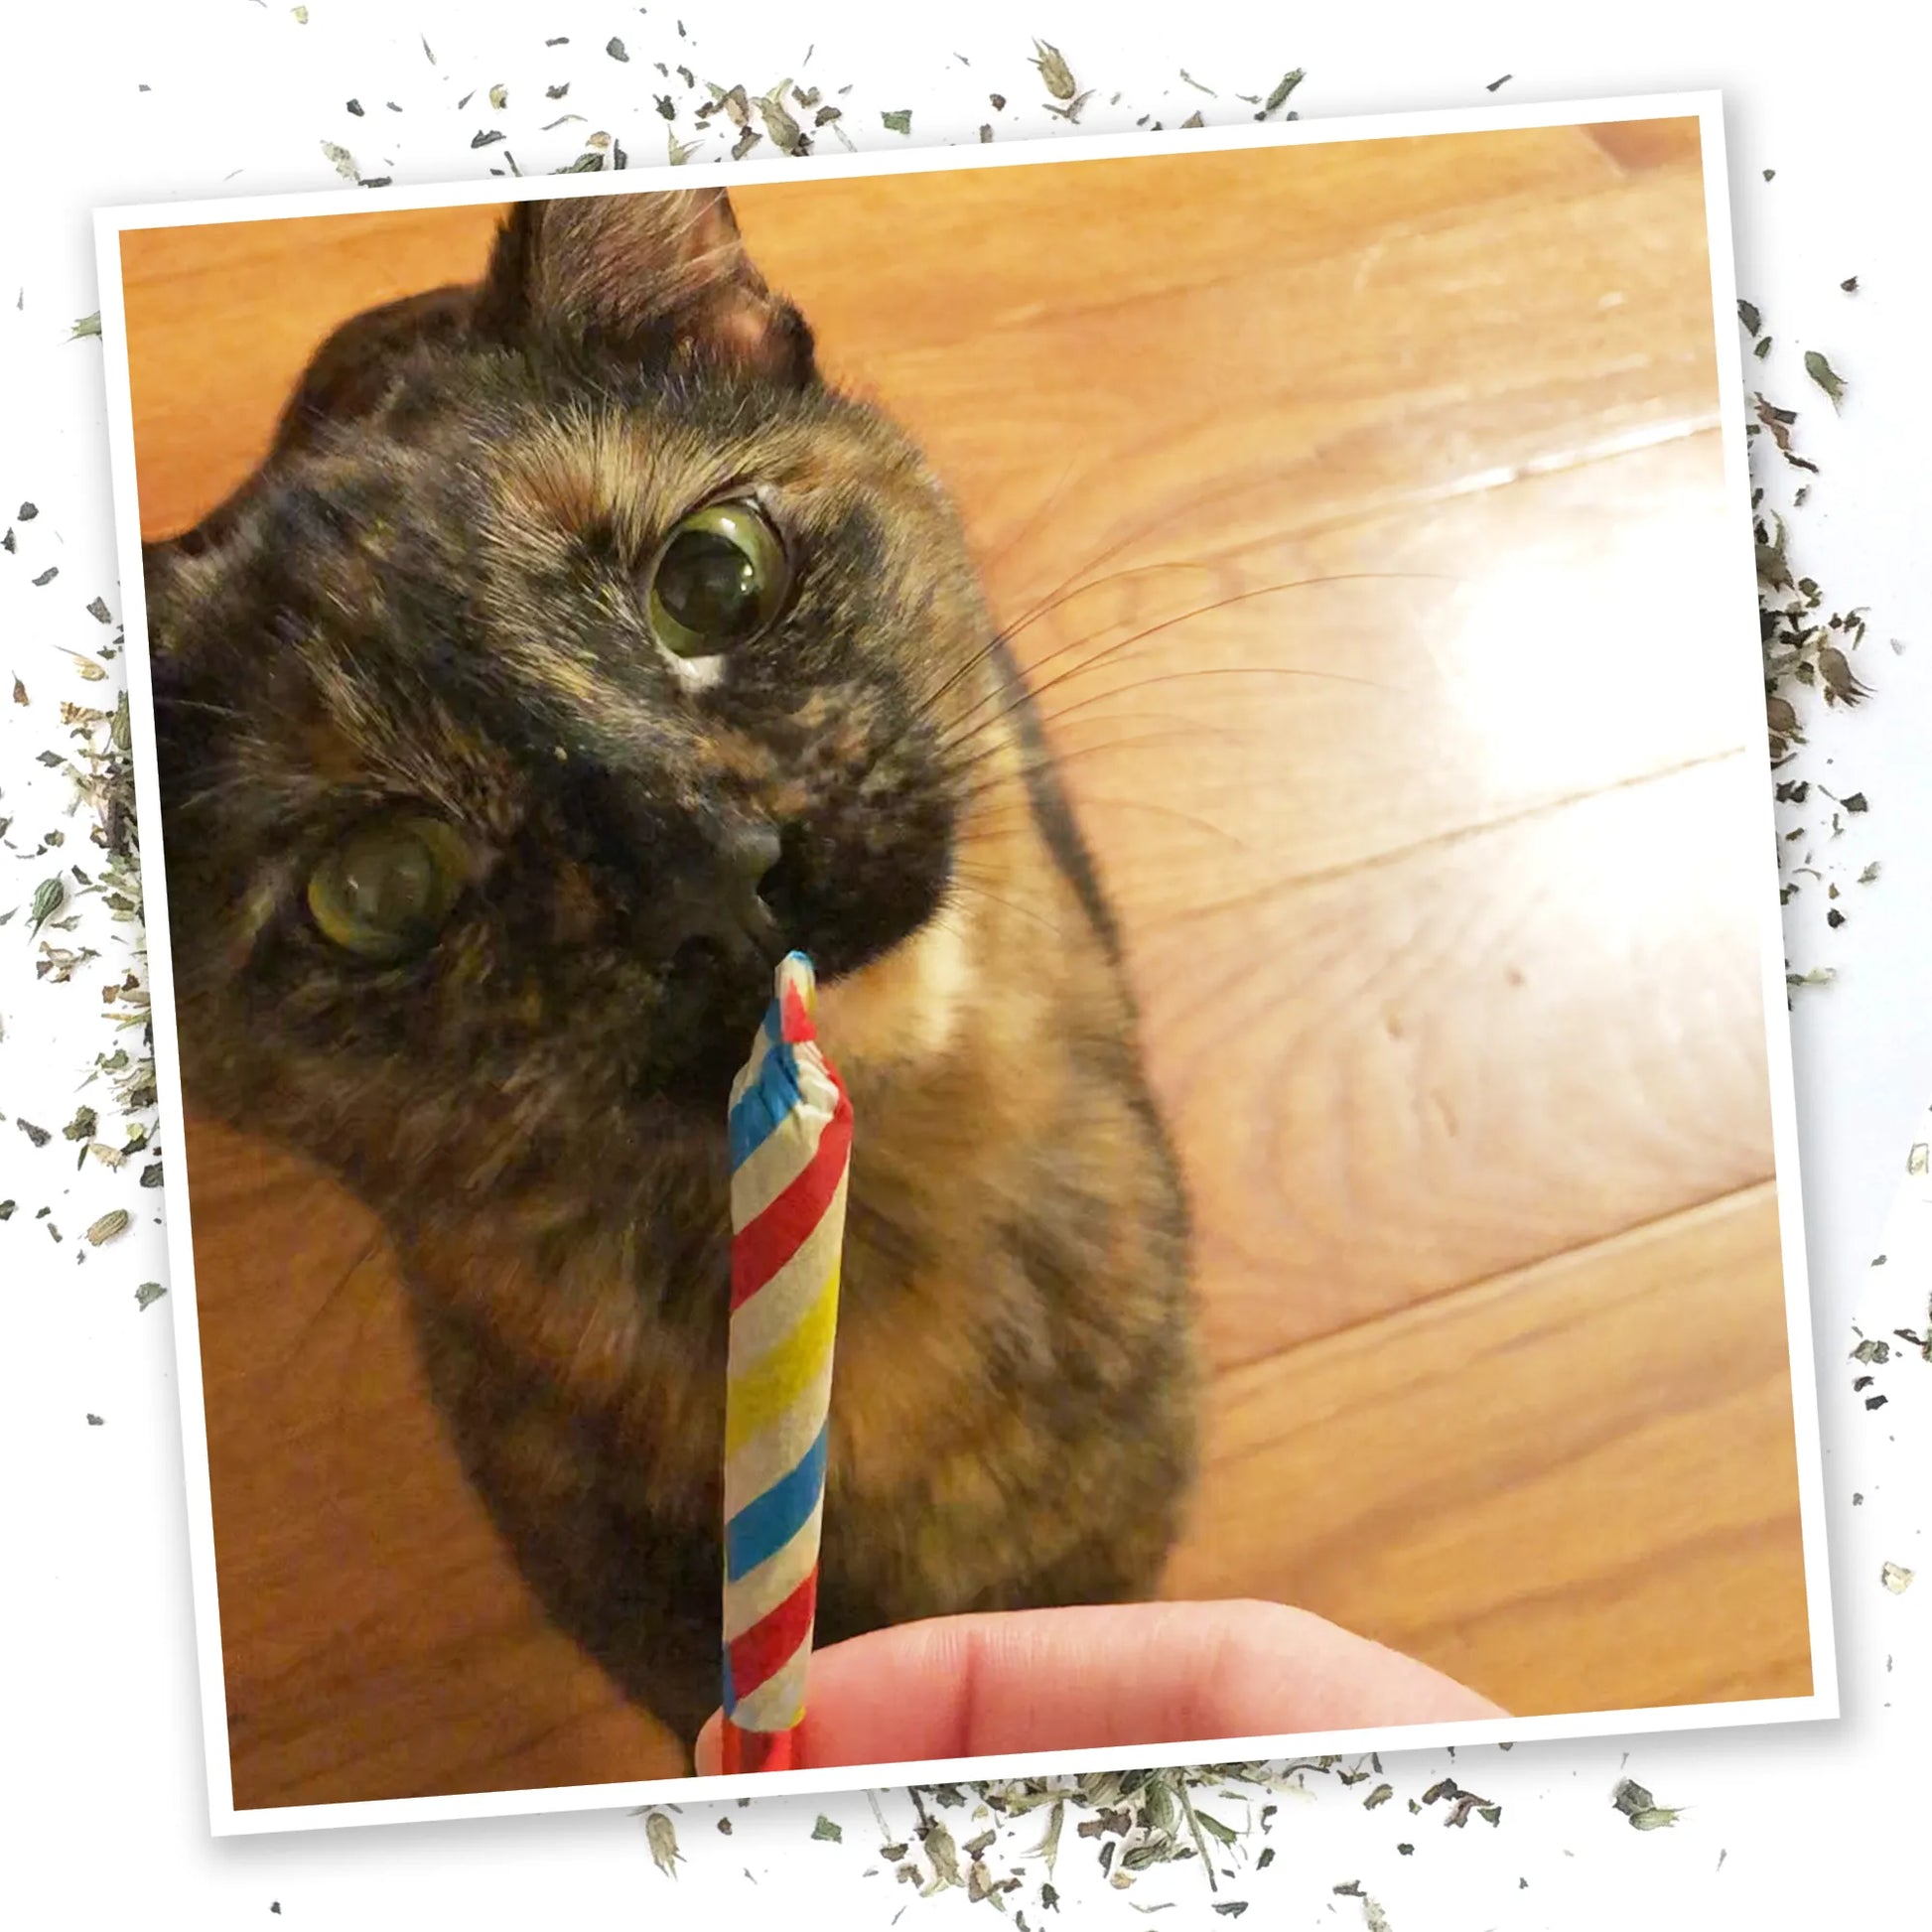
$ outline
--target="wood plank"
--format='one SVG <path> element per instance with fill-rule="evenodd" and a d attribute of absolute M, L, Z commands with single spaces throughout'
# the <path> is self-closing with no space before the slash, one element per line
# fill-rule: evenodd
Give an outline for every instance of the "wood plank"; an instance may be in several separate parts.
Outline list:
<path fill-rule="evenodd" d="M 1655 119 L 1596 124 L 1583 130 L 1623 172 L 1636 173 L 1661 168 L 1698 171 L 1702 158 L 1701 126 L 1694 117 L 1674 119 Z"/>
<path fill-rule="evenodd" d="M 1205 1343 L 1217 1365 L 1244 1361 L 1756 1182 L 1772 1173 L 1757 918 L 1759 906 L 1737 865 L 1759 767 L 1740 755 L 1321 881 L 1194 909 L 1140 928 L 1133 958 L 1150 1064 L 1194 1192 Z"/>
<path fill-rule="evenodd" d="M 1696 172 L 1661 171 L 1567 196 L 1498 203 L 1466 217 L 1327 236 L 1326 252 L 1099 309 L 1045 298 L 1018 325 L 931 346 L 897 341 L 890 302 L 867 331 L 827 332 L 832 364 L 862 369 L 865 388 L 911 427 L 983 543 L 1001 592 L 1028 599 L 1122 546 L 1175 501 L 1207 496 L 1231 531 L 1267 529 L 1284 504 L 1326 520 L 1391 506 L 1540 462 L 1572 459 L 1675 427 L 1716 424 L 1718 396 L 1702 185 Z M 792 279 L 809 315 L 827 308 L 829 293 Z M 956 282 L 953 299 L 971 313 L 973 289 Z M 1157 210 L 1150 246 L 1169 242 Z M 1028 533 L 1045 498 L 1051 517 Z"/>
<path fill-rule="evenodd" d="M 733 191 L 748 241 L 773 280 L 803 304 L 835 368 L 917 402 L 925 383 L 891 379 L 878 356 L 928 355 L 976 373 L 991 348 L 1035 336 L 1052 316 L 1089 330 L 1110 312 L 1131 317 L 1141 300 L 1249 280 L 1259 243 L 1277 271 L 1266 287 L 1283 342 L 1293 341 L 1385 240 L 1464 230 L 1472 207 L 1523 199 L 1528 212 L 1551 199 L 1605 186 L 1611 174 L 1597 148 L 1577 129 L 1544 129 L 1243 153 L 1187 155 L 835 183 L 783 184 Z M 144 530 L 152 537 L 187 526 L 247 473 L 308 353 L 334 324 L 373 303 L 481 272 L 498 207 L 129 232 L 121 237 Z M 1135 207 L 1135 236 L 1125 247 L 1118 211 Z M 1037 370 L 1008 368 L 1008 385 L 1027 383 Z"/>
<path fill-rule="evenodd" d="M 1102 850 L 1111 887 L 1142 919 L 1372 861 L 1429 839 L 1462 831 L 1763 742 L 1751 696 L 1758 658 L 1755 617 L 1737 598 L 1743 533 L 1725 502 L 1717 435 L 1704 434 L 1584 466 L 1464 493 L 1305 536 L 1288 525 L 1271 539 L 1232 541 L 1212 529 L 1212 514 L 1176 510 L 1175 570 L 1125 563 L 1121 578 L 1065 601 L 1017 638 L 1069 783 Z M 1640 696 L 1631 666 L 1668 666 L 1667 689 Z"/>
<path fill-rule="evenodd" d="M 1172 1597 L 1253 1595 L 1294 1602 L 1432 1662 L 1522 1715 L 1690 1703 L 1739 1694 L 1803 1696 L 1811 1687 L 1775 1193 L 1766 1185 L 1596 1246 L 1249 1365 L 1216 1384 L 1217 1415 L 1194 1527 L 1167 1582 Z"/>

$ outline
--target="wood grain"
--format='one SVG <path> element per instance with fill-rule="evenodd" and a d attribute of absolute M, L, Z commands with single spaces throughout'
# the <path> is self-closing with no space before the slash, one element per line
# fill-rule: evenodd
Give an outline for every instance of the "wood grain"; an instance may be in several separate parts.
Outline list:
<path fill-rule="evenodd" d="M 1769 880 L 1754 618 L 1725 483 L 1697 126 L 1658 122 L 758 188 L 735 196 L 753 253 L 811 316 L 828 365 L 903 418 L 953 488 L 1118 903 L 1160 1089 L 1196 1198 L 1201 1321 L 1213 1375 L 1209 1458 L 1167 1593 L 1282 1596 L 1414 1651 L 1527 1714 L 1798 1695 L 1811 1685 L 1770 1135 L 1759 927 Z M 671 1768 L 669 1744 L 536 1618 L 457 1470 L 416 1381 L 388 1259 L 362 1211 L 295 1163 L 199 1124 L 189 1147 L 236 1801 L 241 1807 L 640 1777 Z M 478 270 L 493 209 L 150 231 L 122 238 L 144 529 L 185 527 L 246 473 L 312 345 L 357 307 Z"/>

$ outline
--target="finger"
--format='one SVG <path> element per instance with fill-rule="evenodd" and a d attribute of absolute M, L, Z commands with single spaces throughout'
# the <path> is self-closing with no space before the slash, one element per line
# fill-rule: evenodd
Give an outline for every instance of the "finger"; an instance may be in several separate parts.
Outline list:
<path fill-rule="evenodd" d="M 1288 1606 L 1250 1601 L 1122 1605 L 963 1616 L 897 1626 L 830 1647 L 813 1656 L 800 1765 L 826 1767 L 1080 1748 L 1126 1747 L 1497 1717 L 1500 1708 L 1426 1666 Z M 718 1768 L 717 1718 L 698 1740 L 699 1771 Z"/>

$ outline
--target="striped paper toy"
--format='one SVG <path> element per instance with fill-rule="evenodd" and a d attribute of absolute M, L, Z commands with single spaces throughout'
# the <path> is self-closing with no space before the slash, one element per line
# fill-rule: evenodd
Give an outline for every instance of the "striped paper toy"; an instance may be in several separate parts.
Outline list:
<path fill-rule="evenodd" d="M 850 1098 L 815 1040 L 815 977 L 808 957 L 794 951 L 776 969 L 774 998 L 732 1093 L 729 1119 L 733 1242 L 724 1481 L 725 1524 L 723 1754 L 726 1771 L 784 1768 L 801 1719 L 815 1608 L 829 1405 L 852 1130 Z"/>

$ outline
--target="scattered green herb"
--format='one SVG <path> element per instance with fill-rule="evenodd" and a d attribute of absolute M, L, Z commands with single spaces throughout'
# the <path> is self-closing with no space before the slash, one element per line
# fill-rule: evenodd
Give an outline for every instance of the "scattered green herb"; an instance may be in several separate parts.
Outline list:
<path fill-rule="evenodd" d="M 1836 407 L 1842 404 L 1846 385 L 1832 367 L 1824 354 L 1816 350 L 1807 350 L 1803 358 L 1805 370 L 1811 378 L 1828 396 Z"/>
<path fill-rule="evenodd" d="M 644 1835 L 654 1863 L 659 1870 L 675 1878 L 675 1865 L 681 1859 L 674 1822 L 666 1812 L 653 1809 L 646 1814 Z"/>
<path fill-rule="evenodd" d="M 1284 105 L 1288 98 L 1306 77 L 1305 70 L 1298 68 L 1285 74 L 1268 96 L 1256 118 L 1262 120 Z"/>
<path fill-rule="evenodd" d="M 31 923 L 28 929 L 30 937 L 38 934 L 41 928 L 64 904 L 67 895 L 65 882 L 62 876 L 57 875 L 42 882 L 35 892 L 30 905 Z"/>
<path fill-rule="evenodd" d="M 1047 90 L 1058 101 L 1069 101 L 1074 98 L 1077 88 L 1070 68 L 1059 51 L 1049 44 L 1035 40 L 1035 55 L 1034 62 Z"/>
<path fill-rule="evenodd" d="M 1619 1782 L 1612 1795 L 1612 1805 L 1626 1817 L 1633 1828 L 1643 1832 L 1672 1826 L 1681 1814 L 1680 1810 L 1657 1806 L 1650 1791 L 1631 1780 L 1625 1779 Z"/>
<path fill-rule="evenodd" d="M 117 1208 L 108 1211 L 89 1225 L 85 1232 L 85 1238 L 91 1246 L 97 1247 L 123 1233 L 131 1222 L 128 1210 Z"/>
<path fill-rule="evenodd" d="M 909 135 L 912 116 L 910 109 L 900 109 L 882 112 L 882 120 L 886 128 L 902 136 Z"/>

